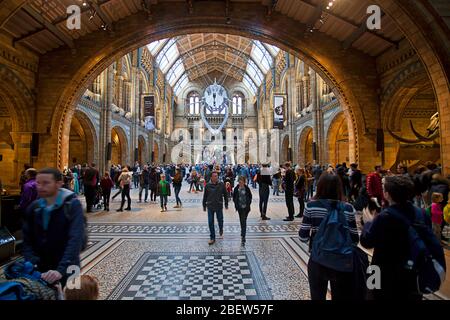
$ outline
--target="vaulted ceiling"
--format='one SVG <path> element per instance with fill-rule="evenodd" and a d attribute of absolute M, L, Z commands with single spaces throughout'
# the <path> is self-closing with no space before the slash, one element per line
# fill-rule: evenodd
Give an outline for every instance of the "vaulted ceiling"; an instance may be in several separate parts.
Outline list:
<path fill-rule="evenodd" d="M 185 5 L 187 12 L 191 9 L 190 5 L 200 0 L 182 0 L 30 0 L 10 18 L 1 30 L 13 37 L 15 43 L 21 43 L 38 53 L 41 54 L 61 46 L 76 48 L 75 40 L 89 33 L 103 29 L 107 30 L 117 21 L 141 11 L 151 11 L 151 6 L 164 2 L 169 2 L 180 5 Z M 368 30 L 365 21 L 367 17 L 366 9 L 373 3 L 369 0 L 229 0 L 231 9 L 234 2 L 244 2 L 259 3 L 267 8 L 269 16 L 272 12 L 281 13 L 306 25 L 312 36 L 316 32 L 324 33 L 342 42 L 344 48 L 353 47 L 372 56 L 378 56 L 390 47 L 397 45 L 403 36 L 390 17 L 383 14 L 381 30 Z M 68 17 L 67 7 L 74 4 L 80 5 L 82 13 L 82 22 L 80 30 L 69 30 L 66 26 L 66 21 Z M 330 1 L 334 2 L 333 6 L 327 10 L 327 6 Z"/>

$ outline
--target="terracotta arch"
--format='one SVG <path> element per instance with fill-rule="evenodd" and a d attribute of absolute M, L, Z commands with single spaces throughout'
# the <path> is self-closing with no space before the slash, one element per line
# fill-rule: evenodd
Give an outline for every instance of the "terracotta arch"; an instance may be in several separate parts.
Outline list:
<path fill-rule="evenodd" d="M 300 166 L 304 166 L 309 163 L 312 163 L 313 160 L 312 153 L 313 128 L 310 126 L 306 126 L 301 132 L 299 137 L 298 144 L 298 163 Z"/>
<path fill-rule="evenodd" d="M 159 163 L 159 145 L 157 141 L 153 141 L 153 154 L 154 154 L 153 158 L 153 162 L 155 163 Z"/>
<path fill-rule="evenodd" d="M 71 128 L 71 134 L 74 130 L 81 139 L 82 143 L 78 148 L 83 148 L 82 152 L 83 156 L 82 158 L 71 156 L 71 150 L 70 139 L 69 142 L 69 162 L 64 165 L 72 166 L 74 158 L 76 158 L 76 164 L 87 163 L 95 163 L 98 165 L 99 156 L 98 143 L 98 136 L 94 125 L 87 114 L 82 111 L 77 109 L 72 119 Z"/>
<path fill-rule="evenodd" d="M 148 159 L 147 144 L 145 138 L 141 135 L 139 135 L 138 140 L 138 160 L 140 164 L 146 163 Z"/>
<path fill-rule="evenodd" d="M 128 141 L 126 133 L 120 126 L 116 126 L 112 128 L 111 133 L 112 137 L 111 141 L 112 145 L 112 157 L 111 162 L 114 164 L 129 165 Z"/>
<path fill-rule="evenodd" d="M 282 164 L 289 160 L 289 148 L 290 144 L 289 135 L 285 135 L 282 140 L 280 156 L 280 160 Z"/>
<path fill-rule="evenodd" d="M 328 163 L 334 166 L 338 163 L 347 162 L 348 160 L 348 137 L 342 136 L 348 133 L 348 120 L 345 116 L 343 112 L 339 112 L 333 119 L 326 134 L 327 138 L 327 155 Z"/>

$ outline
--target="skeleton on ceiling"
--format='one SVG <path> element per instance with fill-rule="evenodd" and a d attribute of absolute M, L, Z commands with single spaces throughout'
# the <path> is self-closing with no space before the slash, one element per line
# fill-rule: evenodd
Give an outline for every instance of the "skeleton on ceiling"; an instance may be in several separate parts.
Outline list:
<path fill-rule="evenodd" d="M 438 138 L 440 134 L 439 131 L 440 123 L 439 114 L 437 111 L 430 119 L 430 123 L 427 129 L 427 135 L 425 136 L 421 135 L 414 127 L 410 119 L 410 126 L 412 131 L 417 138 L 418 139 L 408 139 L 401 137 L 394 133 L 388 128 L 389 134 L 397 140 L 404 143 L 413 144 L 423 142 L 431 142 Z"/>

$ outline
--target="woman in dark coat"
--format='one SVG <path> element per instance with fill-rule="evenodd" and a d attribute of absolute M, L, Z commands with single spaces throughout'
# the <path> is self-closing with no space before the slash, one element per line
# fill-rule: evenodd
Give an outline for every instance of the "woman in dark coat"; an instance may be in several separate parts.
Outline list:
<path fill-rule="evenodd" d="M 246 176 L 240 176 L 238 182 L 239 180 L 239 184 L 234 188 L 233 196 L 233 200 L 236 210 L 239 214 L 240 219 L 241 231 L 242 245 L 245 245 L 246 240 L 245 238 L 246 236 L 247 218 L 251 208 L 250 208 L 252 200 L 252 194 L 249 188 L 246 183 Z"/>

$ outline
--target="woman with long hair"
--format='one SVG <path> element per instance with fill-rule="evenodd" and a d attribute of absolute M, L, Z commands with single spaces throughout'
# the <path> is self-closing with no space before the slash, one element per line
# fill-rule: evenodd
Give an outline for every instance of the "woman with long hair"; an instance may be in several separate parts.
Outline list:
<path fill-rule="evenodd" d="M 314 198 L 306 204 L 303 218 L 299 233 L 300 240 L 304 242 L 309 242 L 309 246 L 312 253 L 308 263 L 308 277 L 310 286 L 311 300 L 326 300 L 328 281 L 331 285 L 332 300 L 350 300 L 354 298 L 354 289 L 353 272 L 342 271 L 344 268 L 338 270 L 339 260 L 339 256 L 335 256 L 329 261 L 319 263 L 313 259 L 315 252 L 319 243 L 314 247 L 314 241 L 336 241 L 335 237 L 331 239 L 325 237 L 317 239 L 314 238 L 318 232 L 322 222 L 329 214 L 337 212 L 338 221 L 342 221 L 346 222 L 342 231 L 342 238 L 355 245 L 359 242 L 359 238 L 355 216 L 355 210 L 352 205 L 343 201 L 344 197 L 342 183 L 338 176 L 325 173 L 321 175 L 317 187 L 317 192 Z M 330 224 L 326 224 L 322 227 L 327 228 Z M 346 219 L 341 219 L 343 215 Z M 333 265 L 337 267 L 330 267 Z"/>
<path fill-rule="evenodd" d="M 117 211 L 122 213 L 125 202 L 125 198 L 127 198 L 128 204 L 127 208 L 124 210 L 131 211 L 131 205 L 130 188 L 132 180 L 132 171 L 131 174 L 127 166 L 122 171 L 122 172 L 118 179 L 120 183 L 120 185 L 122 189 L 121 198 L 122 196 L 121 204 L 120 208 Z"/>

